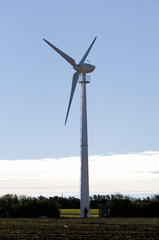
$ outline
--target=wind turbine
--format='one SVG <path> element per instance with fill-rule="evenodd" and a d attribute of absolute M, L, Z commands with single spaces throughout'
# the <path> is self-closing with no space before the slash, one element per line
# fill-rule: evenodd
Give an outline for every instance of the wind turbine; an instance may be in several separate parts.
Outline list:
<path fill-rule="evenodd" d="M 75 61 L 75 60 L 62 51 L 56 47 L 51 43 L 45 39 L 43 39 L 44 41 L 58 53 L 67 61 L 71 64 L 76 71 L 73 76 L 71 92 L 69 102 L 66 116 L 65 121 L 65 125 L 66 125 L 71 105 L 76 86 L 80 75 L 82 75 L 82 81 L 80 81 L 82 88 L 82 104 L 81 133 L 81 191 L 80 212 L 80 216 L 83 217 L 87 214 L 87 217 L 90 217 L 90 213 L 89 194 L 89 186 L 88 165 L 88 148 L 87 127 L 87 114 L 86 93 L 86 84 L 90 82 L 86 80 L 86 74 L 92 72 L 95 68 L 96 67 L 90 64 L 84 63 L 95 41 L 97 37 L 95 37 L 95 38 L 91 44 L 81 60 L 77 65 Z"/>

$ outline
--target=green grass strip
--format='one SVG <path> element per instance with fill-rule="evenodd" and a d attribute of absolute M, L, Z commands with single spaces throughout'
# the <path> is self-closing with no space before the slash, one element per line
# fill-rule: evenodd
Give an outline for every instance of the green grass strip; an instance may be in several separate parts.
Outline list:
<path fill-rule="evenodd" d="M 80 217 L 80 209 L 60 209 L 60 216 L 63 217 Z M 91 209 L 90 212 L 90 216 L 93 217 L 98 217 L 98 209 Z"/>

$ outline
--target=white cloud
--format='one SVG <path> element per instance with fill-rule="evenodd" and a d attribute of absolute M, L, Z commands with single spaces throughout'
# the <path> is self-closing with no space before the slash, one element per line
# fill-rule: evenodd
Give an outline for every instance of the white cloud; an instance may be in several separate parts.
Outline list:
<path fill-rule="evenodd" d="M 48 196 L 61 195 L 62 193 L 66 196 L 72 195 L 79 196 L 80 188 L 80 157 L 70 157 L 68 158 L 63 158 L 57 159 L 51 158 L 32 160 L 0 160 L 0 195 L 11 193 L 22 194 L 35 196 L 40 195 Z M 147 151 L 147 152 L 124 154 L 116 154 L 109 156 L 89 156 L 89 168 L 90 190 L 90 194 L 102 194 L 115 193 L 119 192 L 123 194 L 137 194 L 145 195 L 143 194 L 152 195 L 158 193 L 159 179 L 159 156 L 159 152 Z"/>

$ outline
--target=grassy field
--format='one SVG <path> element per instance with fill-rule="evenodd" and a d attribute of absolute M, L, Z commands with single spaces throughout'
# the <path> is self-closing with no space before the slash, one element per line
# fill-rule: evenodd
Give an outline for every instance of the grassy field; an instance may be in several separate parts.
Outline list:
<path fill-rule="evenodd" d="M 63 217 L 80 217 L 80 209 L 60 209 L 60 216 Z M 91 209 L 90 212 L 91 217 L 98 217 L 98 209 Z"/>
<path fill-rule="evenodd" d="M 159 240 L 159 219 L 153 218 L 117 218 L 109 218 L 105 219 L 95 218 L 86 219 L 76 218 L 60 218 L 58 219 L 0 219 L 0 239 L 5 240 L 29 240 L 27 239 L 36 240 L 47 240 L 51 239 L 60 240 L 64 239 L 65 240 L 88 239 L 93 240 L 97 239 L 98 240 Z"/>

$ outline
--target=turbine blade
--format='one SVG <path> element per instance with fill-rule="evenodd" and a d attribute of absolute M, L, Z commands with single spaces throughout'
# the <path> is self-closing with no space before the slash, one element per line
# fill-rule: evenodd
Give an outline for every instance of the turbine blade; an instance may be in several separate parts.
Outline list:
<path fill-rule="evenodd" d="M 95 38 L 88 49 L 85 54 L 81 60 L 79 64 L 85 63 L 84 62 L 86 59 L 95 41 L 97 37 L 95 37 Z"/>
<path fill-rule="evenodd" d="M 50 48 L 51 47 L 57 52 L 67 61 L 73 66 L 75 66 L 76 65 L 75 60 L 63 52 L 59 49 L 55 47 L 55 46 L 45 39 L 43 39 L 49 46 L 50 44 Z"/>
<path fill-rule="evenodd" d="M 77 83 L 80 73 L 79 72 L 75 72 L 73 76 L 72 83 L 72 85 L 70 97 L 68 108 L 65 121 L 65 126 L 67 121 L 68 116 L 72 101 L 75 90 Z"/>

